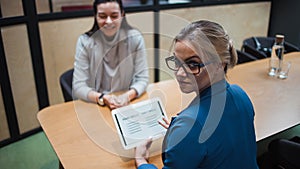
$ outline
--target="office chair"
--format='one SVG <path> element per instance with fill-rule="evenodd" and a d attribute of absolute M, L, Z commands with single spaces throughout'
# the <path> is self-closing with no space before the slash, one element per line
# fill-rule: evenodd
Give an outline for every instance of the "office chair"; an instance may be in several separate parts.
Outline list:
<path fill-rule="evenodd" d="M 298 136 L 294 136 L 293 138 L 289 139 L 273 139 L 268 145 L 268 151 L 264 154 L 263 159 L 261 159 L 260 169 L 299 169 L 300 167 L 300 163 L 299 159 L 300 155 L 300 137 Z"/>
<path fill-rule="evenodd" d="M 73 73 L 74 69 L 70 69 L 63 73 L 60 77 L 60 84 L 64 99 L 65 102 L 71 101 L 73 100 L 72 93 L 72 87 Z"/>
<path fill-rule="evenodd" d="M 300 137 L 298 136 L 296 136 L 289 140 L 285 139 L 276 139 L 271 141 L 268 146 L 268 149 L 270 153 L 272 160 L 273 164 L 275 164 L 275 165 L 285 169 L 299 169 L 300 167 L 300 163 L 299 159 L 300 155 Z"/>
<path fill-rule="evenodd" d="M 252 61 L 257 60 L 257 58 L 248 53 L 238 50 L 236 50 L 237 51 L 238 59 L 237 65 L 238 64 L 249 62 Z"/>
<path fill-rule="evenodd" d="M 252 37 L 245 39 L 243 42 L 242 49 L 241 49 L 242 51 L 250 54 L 258 58 L 259 59 L 266 58 L 271 56 L 272 48 L 273 45 L 275 41 L 275 37 Z M 285 49 L 284 53 L 288 53 L 298 51 L 300 51 L 298 47 L 290 43 L 285 41 L 284 43 L 284 47 Z"/>

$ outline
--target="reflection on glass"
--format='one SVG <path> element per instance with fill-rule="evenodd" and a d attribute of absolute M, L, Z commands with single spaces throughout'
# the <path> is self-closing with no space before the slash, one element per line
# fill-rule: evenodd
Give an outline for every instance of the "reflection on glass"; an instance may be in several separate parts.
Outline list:
<path fill-rule="evenodd" d="M 71 0 L 73 1 L 67 0 L 52 0 L 53 7 L 53 11 L 55 12 L 59 12 L 63 11 L 63 12 L 67 11 L 71 11 L 88 10 L 92 10 L 92 8 L 93 0 L 75 0 L 77 1 Z M 153 0 L 123 0 L 123 5 L 126 7 L 134 7 L 144 5 L 151 5 L 153 4 Z"/>
<path fill-rule="evenodd" d="M 52 6 L 53 12 L 57 12 L 74 11 L 87 10 L 91 10 L 92 8 L 93 0 L 52 0 Z"/>
<path fill-rule="evenodd" d="M 160 0 L 159 3 L 162 4 L 174 4 L 185 3 L 189 3 L 192 1 L 190 0 Z"/>
<path fill-rule="evenodd" d="M 52 3 L 51 4 L 47 3 L 51 1 L 47 0 L 36 0 L 37 7 L 38 11 L 38 13 L 44 13 L 51 12 L 50 7 L 52 7 L 52 11 L 55 12 L 62 12 L 73 11 L 88 10 L 92 10 L 92 5 L 94 0 L 51 0 Z M 126 7 L 134 7 L 148 5 L 153 5 L 153 0 L 123 0 L 123 5 Z"/>
<path fill-rule="evenodd" d="M 14 1 L 8 0 L 2 0 L 0 1 L 2 16 L 3 18 L 7 17 L 22 16 L 24 15 L 23 11 L 22 2 L 21 0 L 12 0 Z"/>
<path fill-rule="evenodd" d="M 123 3 L 125 7 L 134 7 L 146 5 L 153 5 L 153 0 L 123 0 Z"/>

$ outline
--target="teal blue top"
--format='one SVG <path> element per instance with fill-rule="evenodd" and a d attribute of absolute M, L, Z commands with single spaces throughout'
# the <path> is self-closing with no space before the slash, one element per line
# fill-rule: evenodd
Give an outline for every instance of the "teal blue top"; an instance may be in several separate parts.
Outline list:
<path fill-rule="evenodd" d="M 188 107 L 172 119 L 171 123 L 165 137 L 163 144 L 163 152 L 162 156 L 164 165 L 164 169 L 172 168 L 173 169 L 258 169 L 256 158 L 256 145 L 254 125 L 254 110 L 251 101 L 245 92 L 238 86 L 229 84 L 223 80 L 206 89 L 196 98 L 192 102 Z M 151 169 L 156 167 L 151 164 L 143 164 L 137 169 Z"/>

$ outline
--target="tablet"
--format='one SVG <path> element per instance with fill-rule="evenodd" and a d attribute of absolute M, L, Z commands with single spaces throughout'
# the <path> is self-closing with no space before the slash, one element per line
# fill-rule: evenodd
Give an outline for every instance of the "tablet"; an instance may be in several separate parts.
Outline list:
<path fill-rule="evenodd" d="M 147 100 L 116 109 L 112 110 L 112 114 L 113 120 L 117 130 L 123 148 L 127 150 L 135 147 L 142 143 L 146 139 L 150 137 L 154 140 L 159 138 L 165 135 L 166 129 L 157 122 L 163 117 L 167 118 L 165 110 L 160 99 L 158 98 L 153 98 Z"/>

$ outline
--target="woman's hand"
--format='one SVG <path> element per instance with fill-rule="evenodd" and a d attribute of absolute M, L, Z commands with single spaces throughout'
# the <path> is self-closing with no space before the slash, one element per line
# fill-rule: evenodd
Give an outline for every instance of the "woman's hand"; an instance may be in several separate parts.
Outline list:
<path fill-rule="evenodd" d="M 125 93 L 123 94 L 118 96 L 114 95 L 110 94 L 112 95 L 104 95 L 103 99 L 104 99 L 105 104 L 111 109 L 114 109 L 128 105 L 130 102 L 129 98 L 127 93 Z"/>
<path fill-rule="evenodd" d="M 152 143 L 152 138 L 146 139 L 144 143 L 140 145 L 135 148 L 135 158 L 136 166 L 138 167 L 143 164 L 147 164 L 148 163 L 149 153 L 149 149 Z"/>
<path fill-rule="evenodd" d="M 120 95 L 114 95 L 112 94 L 108 95 L 104 95 L 103 99 L 104 99 L 105 104 L 111 109 L 113 109 L 125 106 L 129 104 L 131 100 L 135 99 L 137 97 L 137 93 L 135 89 L 130 89 L 130 90 Z"/>
<path fill-rule="evenodd" d="M 117 96 L 110 94 L 106 95 L 104 95 L 103 98 L 105 105 L 109 107 L 111 109 L 119 108 L 118 107 L 116 103 Z"/>
<path fill-rule="evenodd" d="M 128 93 L 123 93 L 125 94 L 122 94 L 118 96 L 116 96 L 114 102 L 115 100 L 115 104 L 117 108 L 120 107 L 128 105 L 130 103 L 130 99 Z"/>
<path fill-rule="evenodd" d="M 104 95 L 103 98 L 105 105 L 109 107 L 110 109 L 114 109 L 117 108 L 116 103 L 115 105 L 116 96 L 115 95 L 111 95 L 107 94 L 109 95 Z"/>
<path fill-rule="evenodd" d="M 163 122 L 159 120 L 158 123 L 166 129 L 168 129 L 170 124 L 168 120 L 164 117 L 162 118 Z"/>

